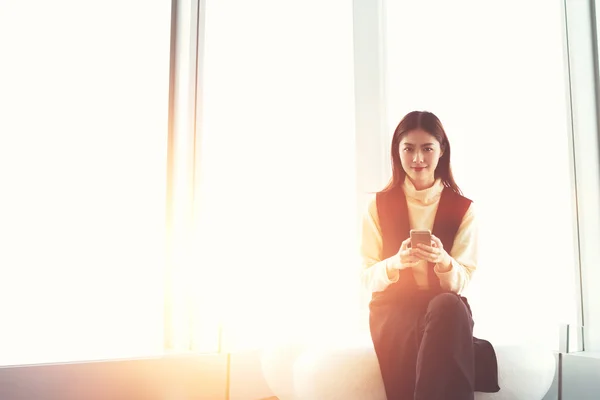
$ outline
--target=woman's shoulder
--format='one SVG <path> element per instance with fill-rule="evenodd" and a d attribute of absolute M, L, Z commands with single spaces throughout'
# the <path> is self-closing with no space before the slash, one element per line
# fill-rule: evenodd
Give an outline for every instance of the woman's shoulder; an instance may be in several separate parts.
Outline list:
<path fill-rule="evenodd" d="M 384 189 L 377 192 L 373 194 L 373 201 L 382 205 L 389 203 L 395 204 L 398 200 L 400 198 L 405 196 L 404 191 L 401 185 L 397 185 L 395 186 L 387 187 Z"/>
<path fill-rule="evenodd" d="M 474 200 L 465 196 L 461 194 L 457 194 L 461 199 L 461 208 L 463 217 L 462 218 L 462 223 L 473 224 L 476 219 L 477 211 L 477 206 Z"/>
<path fill-rule="evenodd" d="M 445 187 L 442 196 L 438 210 L 438 212 L 442 212 L 447 217 L 445 218 L 455 219 L 459 221 L 470 218 L 473 213 L 473 200 L 458 192 L 449 187 Z"/>
<path fill-rule="evenodd" d="M 446 196 L 451 199 L 454 203 L 459 204 L 465 208 L 465 209 L 470 207 L 474 202 L 471 198 L 467 197 L 463 194 L 456 191 L 449 187 L 445 187 L 443 191 L 444 196 Z"/>
<path fill-rule="evenodd" d="M 368 193 L 367 195 L 365 212 L 371 214 L 375 214 L 376 216 L 377 210 L 377 201 L 380 192 L 377 192 L 373 193 Z"/>
<path fill-rule="evenodd" d="M 465 195 L 465 194 L 454 189 L 448 186 L 444 186 L 443 193 L 447 195 L 462 199 L 467 202 L 473 202 L 473 200 Z"/>

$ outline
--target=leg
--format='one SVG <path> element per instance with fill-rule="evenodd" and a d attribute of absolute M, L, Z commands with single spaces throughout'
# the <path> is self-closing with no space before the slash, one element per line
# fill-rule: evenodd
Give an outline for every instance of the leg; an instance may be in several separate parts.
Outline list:
<path fill-rule="evenodd" d="M 417 359 L 415 400 L 474 400 L 474 361 L 472 332 L 473 322 L 469 310 L 458 295 L 451 293 L 443 293 L 435 297 L 430 301 L 422 324 L 424 330 Z"/>
<path fill-rule="evenodd" d="M 371 335 L 378 360 L 386 394 L 388 400 L 413 400 L 416 375 L 415 368 L 418 349 L 418 329 L 417 325 L 418 315 L 410 310 L 394 305 L 371 307 L 370 320 Z"/>

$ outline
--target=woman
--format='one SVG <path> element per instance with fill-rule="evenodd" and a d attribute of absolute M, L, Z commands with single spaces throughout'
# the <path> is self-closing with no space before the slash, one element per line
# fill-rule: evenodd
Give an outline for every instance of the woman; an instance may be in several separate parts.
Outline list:
<path fill-rule="evenodd" d="M 473 400 L 475 391 L 498 392 L 496 357 L 491 343 L 472 337 L 473 323 L 468 302 L 459 294 L 464 290 L 477 266 L 477 233 L 472 202 L 463 196 L 453 177 L 450 164 L 450 144 L 440 121 L 433 113 L 415 111 L 406 115 L 395 130 L 391 145 L 392 177 L 390 183 L 370 203 L 363 224 L 361 251 L 364 263 L 362 275 L 363 283 L 373 293 L 370 305 L 370 329 L 388 400 Z M 411 229 L 432 231 L 431 243 L 411 246 L 409 234 Z"/>

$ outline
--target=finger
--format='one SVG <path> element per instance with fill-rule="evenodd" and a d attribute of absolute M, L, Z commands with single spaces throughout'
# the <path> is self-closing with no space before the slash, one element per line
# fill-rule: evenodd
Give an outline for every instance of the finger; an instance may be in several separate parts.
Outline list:
<path fill-rule="evenodd" d="M 420 249 L 426 252 L 430 253 L 434 253 L 439 250 L 438 249 L 437 247 L 429 246 L 428 246 L 424 244 L 418 244 L 418 249 Z"/>
<path fill-rule="evenodd" d="M 414 253 L 416 250 L 417 249 L 409 248 L 405 250 L 402 250 L 400 253 L 400 257 L 403 258 L 409 257 L 414 254 Z"/>
<path fill-rule="evenodd" d="M 415 255 L 421 259 L 432 262 L 435 262 L 439 256 L 440 255 L 432 252 L 428 252 L 421 250 L 417 250 Z"/>
<path fill-rule="evenodd" d="M 443 245 L 440 239 L 437 237 L 433 235 L 431 235 L 432 241 L 435 245 L 433 247 L 443 248 Z"/>
<path fill-rule="evenodd" d="M 430 262 L 434 262 L 434 260 L 436 260 L 438 256 L 434 253 L 425 251 L 418 249 L 416 249 L 413 255 L 415 257 L 419 259 L 420 260 L 422 260 Z"/>
<path fill-rule="evenodd" d="M 410 254 L 415 257 L 422 258 L 423 258 L 426 253 L 421 249 L 417 248 L 413 248 L 415 249 L 412 249 Z"/>
<path fill-rule="evenodd" d="M 409 255 L 414 255 L 418 254 L 420 249 L 418 247 L 415 247 L 407 249 L 406 254 Z"/>
<path fill-rule="evenodd" d="M 415 257 L 416 257 L 421 260 L 430 261 L 432 261 L 435 257 L 436 256 L 432 253 L 427 252 L 420 250 L 415 253 Z"/>
<path fill-rule="evenodd" d="M 439 259 L 444 251 L 444 250 L 437 247 L 431 247 L 427 250 L 419 249 L 415 250 L 415 255 L 418 254 L 421 256 L 430 258 Z"/>
<path fill-rule="evenodd" d="M 401 243 L 401 247 L 400 248 L 401 250 L 405 250 L 408 249 L 408 245 L 410 244 L 410 237 L 408 238 Z"/>
<path fill-rule="evenodd" d="M 403 255 L 408 256 L 416 254 L 417 250 L 419 250 L 418 246 L 416 247 L 410 247 L 400 252 L 402 256 Z"/>

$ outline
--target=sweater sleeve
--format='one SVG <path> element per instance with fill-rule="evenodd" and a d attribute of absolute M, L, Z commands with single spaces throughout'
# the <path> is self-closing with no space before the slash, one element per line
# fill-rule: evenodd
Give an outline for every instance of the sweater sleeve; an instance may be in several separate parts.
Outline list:
<path fill-rule="evenodd" d="M 455 237 L 454 243 L 449 252 L 451 259 L 451 266 L 449 270 L 442 272 L 437 264 L 434 270 L 439 278 L 442 288 L 457 293 L 463 292 L 466 288 L 477 266 L 478 256 L 478 230 L 473 203 L 472 203 L 465 214 Z"/>
<path fill-rule="evenodd" d="M 362 261 L 361 280 L 364 287 L 371 292 L 376 292 L 385 290 L 389 285 L 397 281 L 399 277 L 398 271 L 394 270 L 394 276 L 388 276 L 386 265 L 388 260 L 382 258 L 382 236 L 379 221 L 375 197 L 370 200 L 362 221 L 361 244 L 361 255 Z"/>

